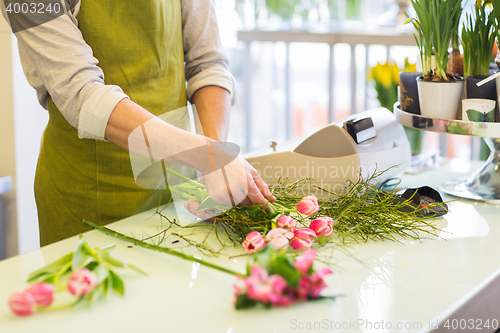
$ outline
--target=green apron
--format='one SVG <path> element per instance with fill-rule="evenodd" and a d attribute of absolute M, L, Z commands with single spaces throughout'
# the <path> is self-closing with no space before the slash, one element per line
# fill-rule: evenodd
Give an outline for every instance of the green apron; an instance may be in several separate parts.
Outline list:
<path fill-rule="evenodd" d="M 90 230 L 82 224 L 83 217 L 104 225 L 154 207 L 158 204 L 158 191 L 144 189 L 137 186 L 134 180 L 129 153 L 109 142 L 78 138 L 76 129 L 69 125 L 53 102 L 49 100 L 49 121 L 45 131 L 35 179 L 35 195 L 39 217 L 40 239 L 41 246 Z M 105 0 L 82 0 L 80 11 L 77 17 L 80 29 L 86 42 L 90 45 L 104 73 L 106 85 L 119 85 L 132 100 L 156 115 L 186 106 L 187 101 L 185 85 L 181 11 L 180 0 Z"/>

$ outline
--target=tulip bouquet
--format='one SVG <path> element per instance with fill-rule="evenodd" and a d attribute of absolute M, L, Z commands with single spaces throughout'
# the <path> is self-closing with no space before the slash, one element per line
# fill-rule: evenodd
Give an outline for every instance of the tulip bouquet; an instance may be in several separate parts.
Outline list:
<path fill-rule="evenodd" d="M 312 188 L 310 180 L 306 179 L 294 182 L 283 178 L 277 186 L 272 188 L 273 195 L 277 198 L 276 202 L 270 203 L 266 206 L 238 206 L 217 215 L 216 208 L 205 203 L 210 199 L 207 194 L 199 207 L 211 211 L 211 215 L 215 217 L 213 221 L 218 223 L 233 243 L 240 243 L 247 252 L 254 253 L 269 244 L 278 250 L 289 246 L 297 251 L 307 249 L 316 244 L 321 247 L 329 243 L 344 244 L 363 242 L 370 240 L 386 240 L 401 241 L 396 237 L 418 239 L 426 235 L 436 237 L 438 230 L 432 222 L 423 218 L 419 215 L 421 209 L 411 206 L 411 198 L 405 201 L 397 199 L 396 190 L 385 191 L 378 188 L 375 179 L 384 172 L 374 172 L 370 177 L 349 184 L 344 193 L 333 193 L 315 186 L 315 189 L 328 196 L 317 197 L 310 195 L 304 196 L 300 193 L 310 193 Z M 202 200 L 196 196 L 207 189 L 200 189 L 201 184 L 192 187 L 189 182 L 173 188 L 172 194 L 194 201 Z M 172 223 L 169 219 L 158 211 L 161 217 Z"/>
<path fill-rule="evenodd" d="M 114 258 L 109 254 L 115 245 L 108 246 L 103 248 L 91 248 L 82 237 L 73 252 L 65 255 L 58 260 L 30 274 L 27 282 L 33 284 L 21 292 L 13 293 L 8 302 L 11 309 L 18 316 L 29 316 L 37 310 L 56 310 L 71 307 L 78 304 L 92 304 L 99 299 L 106 297 L 109 291 L 113 290 L 120 295 L 124 294 L 124 282 L 114 270 L 116 268 L 129 268 L 141 274 L 145 274 L 142 270 L 131 264 L 127 264 Z M 77 298 L 74 302 L 60 306 L 52 306 L 56 292 L 67 291 Z"/>
<path fill-rule="evenodd" d="M 304 252 L 293 260 L 288 257 L 286 250 L 276 251 L 273 247 L 268 245 L 267 247 L 254 256 L 254 263 L 247 265 L 247 273 L 245 277 L 238 276 L 236 284 L 234 286 L 236 299 L 235 304 L 236 309 L 243 309 L 253 307 L 260 304 L 266 307 L 275 307 L 288 306 L 294 303 L 325 298 L 320 296 L 321 291 L 327 286 L 323 278 L 327 275 L 332 274 L 331 268 L 325 267 L 318 271 L 313 270 L 313 262 L 317 255 L 315 250 L 309 250 Z"/>
<path fill-rule="evenodd" d="M 324 245 L 333 234 L 333 219 L 327 216 L 320 216 L 312 220 L 308 228 L 298 228 L 298 222 L 288 215 L 282 215 L 277 219 L 276 226 L 273 228 L 263 237 L 261 233 L 257 231 L 253 231 L 248 234 L 242 244 L 243 249 L 250 253 L 254 253 L 263 248 L 268 244 L 276 250 L 280 250 L 289 246 L 296 250 L 300 250 L 309 249 L 316 239 L 320 245 Z M 320 209 L 317 197 L 313 196 L 305 196 L 297 205 L 297 212 L 307 216 L 317 213 Z"/>

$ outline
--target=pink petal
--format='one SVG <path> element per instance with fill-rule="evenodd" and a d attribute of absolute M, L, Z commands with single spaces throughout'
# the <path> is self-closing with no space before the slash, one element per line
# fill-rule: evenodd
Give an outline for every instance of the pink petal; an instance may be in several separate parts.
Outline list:
<path fill-rule="evenodd" d="M 26 292 L 30 293 L 34 298 L 37 305 L 44 307 L 50 306 L 53 301 L 55 289 L 54 286 L 48 283 L 38 283 L 34 284 L 27 289 L 26 288 Z"/>
<path fill-rule="evenodd" d="M 34 313 L 35 298 L 28 292 L 19 292 L 11 295 L 10 300 L 9 298 L 8 304 L 11 309 L 16 315 L 21 316 L 28 316 Z"/>
<path fill-rule="evenodd" d="M 274 249 L 278 250 L 284 248 L 286 248 L 289 244 L 289 239 L 283 236 L 279 237 L 276 237 L 269 242 L 269 243 Z"/>

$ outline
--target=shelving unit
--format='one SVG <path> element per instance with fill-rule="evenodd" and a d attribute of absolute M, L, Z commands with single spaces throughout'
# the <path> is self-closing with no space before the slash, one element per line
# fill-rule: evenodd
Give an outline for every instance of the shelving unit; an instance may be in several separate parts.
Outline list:
<path fill-rule="evenodd" d="M 462 135 L 480 137 L 484 139 L 491 151 L 490 155 L 484 164 L 467 178 L 448 181 L 440 185 L 440 189 L 446 193 L 453 196 L 495 204 L 500 204 L 500 123 L 474 122 L 455 120 L 448 120 L 432 118 L 406 112 L 400 109 L 397 103 L 394 108 L 397 121 L 405 126 L 416 129 L 441 133 Z"/>

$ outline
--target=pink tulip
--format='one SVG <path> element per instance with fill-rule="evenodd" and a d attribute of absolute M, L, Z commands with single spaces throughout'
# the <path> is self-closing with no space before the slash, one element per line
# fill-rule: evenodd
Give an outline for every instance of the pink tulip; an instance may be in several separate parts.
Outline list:
<path fill-rule="evenodd" d="M 267 233 L 266 238 L 266 239 L 273 248 L 277 249 L 281 249 L 287 247 L 289 244 L 290 239 L 292 239 L 294 235 L 294 233 L 288 230 L 280 228 L 274 228 Z"/>
<path fill-rule="evenodd" d="M 317 254 L 315 250 L 307 250 L 302 254 L 295 259 L 294 263 L 294 267 L 298 270 L 304 275 L 307 275 L 309 270 L 313 263 L 314 259 L 315 259 Z"/>
<path fill-rule="evenodd" d="M 26 288 L 26 292 L 30 293 L 34 298 L 37 305 L 43 307 L 47 307 L 51 305 L 54 299 L 54 295 L 55 289 L 53 285 L 48 283 L 38 283 L 34 284 L 27 289 Z"/>
<path fill-rule="evenodd" d="M 317 298 L 320 296 L 320 292 L 325 288 L 327 287 L 326 283 L 324 281 L 323 277 L 326 275 L 332 274 L 333 272 L 330 268 L 326 267 L 316 272 L 310 277 L 309 282 L 310 294 L 313 298 Z"/>
<path fill-rule="evenodd" d="M 294 236 L 291 240 L 290 242 L 290 246 L 294 249 L 303 249 L 310 248 L 313 242 L 317 235 L 314 231 L 308 228 L 303 228 L 295 231 Z"/>
<path fill-rule="evenodd" d="M 290 304 L 289 297 L 282 294 L 287 286 L 286 280 L 279 275 L 275 274 L 269 276 L 267 270 L 260 266 L 251 266 L 251 275 L 244 279 L 248 292 L 247 294 L 249 298 L 265 303 L 269 302 L 275 306 L 286 306 Z"/>
<path fill-rule="evenodd" d="M 35 298 L 29 293 L 25 291 L 24 292 L 20 292 L 12 294 L 8 302 L 9 306 L 14 313 L 19 316 L 28 316 L 34 313 Z"/>
<path fill-rule="evenodd" d="M 329 217 L 323 216 L 325 217 L 320 217 L 313 220 L 310 225 L 309 228 L 313 230 L 317 235 L 318 236 L 330 237 L 333 233 L 333 220 Z"/>
<path fill-rule="evenodd" d="M 246 237 L 242 245 L 244 250 L 250 253 L 254 253 L 258 251 L 266 246 L 266 243 L 263 237 L 260 233 L 256 231 L 251 231 Z"/>
<path fill-rule="evenodd" d="M 278 219 L 277 223 L 277 227 L 279 228 L 288 229 L 292 232 L 294 232 L 297 228 L 297 222 L 289 216 L 282 216 Z"/>
<path fill-rule="evenodd" d="M 92 291 L 97 285 L 97 277 L 90 270 L 86 268 L 82 268 L 72 273 L 67 285 L 68 291 L 72 294 L 76 296 L 83 296 Z"/>
<path fill-rule="evenodd" d="M 324 281 L 323 276 L 333 273 L 330 268 L 326 267 L 321 270 L 314 273 L 313 275 L 309 276 L 302 277 L 299 283 L 299 287 L 297 290 L 297 297 L 305 301 L 319 297 L 322 290 L 327 287 L 326 283 Z"/>
<path fill-rule="evenodd" d="M 301 200 L 297 205 L 297 211 L 302 214 L 307 215 L 311 215 L 316 213 L 319 211 L 319 207 L 318 200 L 316 196 L 306 196 L 301 199 Z"/>
<path fill-rule="evenodd" d="M 261 266 L 255 265 L 250 267 L 250 276 L 251 276 L 257 279 L 262 280 L 267 279 L 268 275 L 268 274 L 267 270 L 263 267 Z"/>
<path fill-rule="evenodd" d="M 245 282 L 245 280 L 240 276 L 238 276 L 237 275 L 235 284 L 233 286 L 235 294 L 235 297 L 237 297 L 240 295 L 246 294 L 248 289 L 247 288 Z"/>

